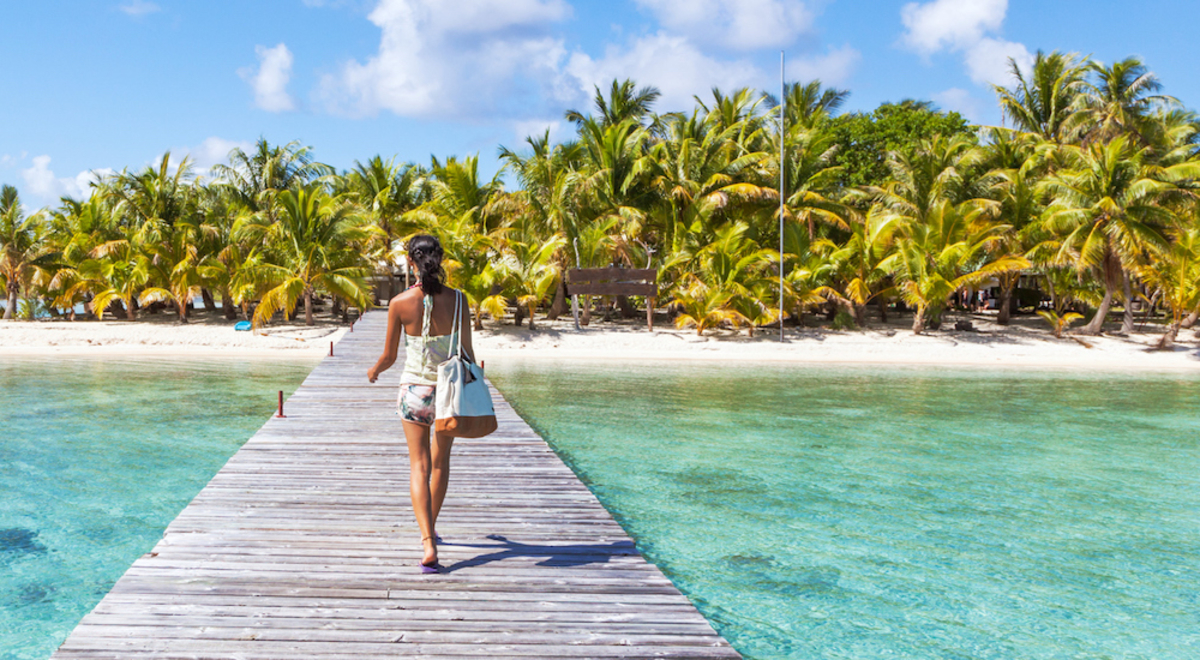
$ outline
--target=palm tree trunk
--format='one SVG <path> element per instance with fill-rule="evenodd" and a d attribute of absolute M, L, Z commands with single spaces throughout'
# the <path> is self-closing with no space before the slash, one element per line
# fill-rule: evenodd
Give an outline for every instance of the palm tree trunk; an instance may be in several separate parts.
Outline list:
<path fill-rule="evenodd" d="M 15 281 L 9 281 L 7 287 L 7 298 L 5 311 L 3 317 L 4 320 L 11 320 L 14 316 L 17 305 L 18 293 L 18 289 Z"/>
<path fill-rule="evenodd" d="M 206 288 L 201 288 L 201 295 L 203 302 L 205 311 L 210 312 L 215 311 L 215 302 L 210 290 Z"/>
<path fill-rule="evenodd" d="M 183 324 L 188 323 L 187 314 L 187 304 L 184 300 L 176 299 L 175 301 L 179 316 L 178 323 Z"/>
<path fill-rule="evenodd" d="M 851 304 L 851 311 L 854 317 L 856 325 L 861 329 L 865 329 L 867 327 L 867 323 L 865 313 L 865 305 L 855 304 Z"/>
<path fill-rule="evenodd" d="M 232 300 L 227 286 L 221 289 L 222 301 L 222 306 L 224 314 L 224 318 L 228 320 L 236 320 L 237 309 Z"/>
<path fill-rule="evenodd" d="M 474 318 L 473 329 L 477 331 L 483 331 L 482 316 L 480 307 L 476 306 L 473 311 L 474 311 Z"/>
<path fill-rule="evenodd" d="M 341 316 L 342 308 L 342 299 L 335 295 L 331 297 L 331 314 L 335 319 Z"/>
<path fill-rule="evenodd" d="M 914 334 L 921 334 L 925 328 L 925 310 L 920 308 L 919 308 L 914 311 L 912 329 Z"/>
<path fill-rule="evenodd" d="M 632 318 L 636 316 L 636 310 L 630 302 L 628 296 L 617 295 L 615 300 L 622 318 L 627 319 Z"/>
<path fill-rule="evenodd" d="M 885 300 L 880 296 L 877 300 L 877 304 L 878 308 L 881 318 L 881 323 L 886 324 L 887 322 L 887 304 Z"/>
<path fill-rule="evenodd" d="M 1134 315 L 1132 308 L 1133 296 L 1131 282 L 1128 272 L 1122 272 L 1122 282 L 1124 303 L 1121 333 L 1128 334 L 1135 332 Z"/>
<path fill-rule="evenodd" d="M 1087 335 L 1098 335 L 1101 333 L 1103 324 L 1108 313 L 1114 296 L 1112 289 L 1106 282 L 1105 290 L 1105 294 L 1097 311 L 1089 323 L 1078 331 L 1078 334 Z"/>
<path fill-rule="evenodd" d="M 1173 322 L 1169 324 L 1168 328 L 1156 346 L 1156 350 L 1164 350 L 1172 347 L 1176 338 L 1182 322 L 1173 321 Z"/>
<path fill-rule="evenodd" d="M 307 289 L 304 293 L 305 317 L 305 323 L 308 327 L 314 325 L 313 308 L 312 293 L 311 289 Z"/>
<path fill-rule="evenodd" d="M 547 320 L 553 321 L 557 319 L 559 315 L 565 313 L 567 306 L 566 300 L 564 278 L 560 276 L 554 299 L 547 315 Z"/>
<path fill-rule="evenodd" d="M 126 306 L 125 305 L 126 319 L 129 321 L 137 321 L 137 310 L 133 299 L 132 298 Z"/>
<path fill-rule="evenodd" d="M 1196 325 L 1197 322 L 1200 321 L 1200 309 L 1197 309 L 1190 314 L 1182 323 L 1181 328 L 1189 329 Z"/>
<path fill-rule="evenodd" d="M 535 316 L 537 304 L 532 302 L 529 306 L 529 329 L 534 331 L 535 327 Z"/>
<path fill-rule="evenodd" d="M 1010 321 L 1011 315 L 1012 299 L 1016 282 L 1016 278 L 1009 276 L 1005 276 L 1000 279 L 1000 297 L 997 321 L 998 325 L 1008 325 Z"/>

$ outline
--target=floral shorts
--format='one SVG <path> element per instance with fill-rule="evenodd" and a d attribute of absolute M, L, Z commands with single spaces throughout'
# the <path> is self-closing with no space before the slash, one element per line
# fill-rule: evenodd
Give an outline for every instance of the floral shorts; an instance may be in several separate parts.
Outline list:
<path fill-rule="evenodd" d="M 435 386 L 408 383 L 400 384 L 399 401 L 399 412 L 403 420 L 427 426 L 432 426 L 435 420 L 435 410 L 436 390 Z"/>

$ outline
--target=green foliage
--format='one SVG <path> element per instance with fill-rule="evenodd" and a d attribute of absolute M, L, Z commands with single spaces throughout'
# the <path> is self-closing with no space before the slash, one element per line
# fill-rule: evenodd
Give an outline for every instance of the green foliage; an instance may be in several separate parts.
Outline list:
<path fill-rule="evenodd" d="M 813 81 L 786 87 L 787 114 L 779 126 L 776 99 L 751 89 L 713 90 L 688 112 L 654 115 L 658 91 L 624 79 L 596 92 L 594 112 L 569 112 L 576 131 L 571 141 L 552 143 L 548 132 L 527 139 L 521 151 L 500 148 L 500 157 L 521 188 L 507 191 L 500 176 L 481 175 L 477 156 L 432 158 L 426 167 L 376 155 L 339 175 L 298 142 L 233 150 L 209 181 L 196 180 L 187 161 L 174 168 L 168 156 L 152 166 L 103 178 L 87 200 L 63 199 L 58 208 L 26 215 L 12 187 L 0 188 L 0 278 L 12 315 L 19 299 L 43 301 L 62 311 L 88 303 L 97 318 L 120 308 L 134 321 L 139 303 L 172 301 L 182 322 L 196 293 L 216 294 L 261 325 L 280 310 L 287 316 L 303 301 L 308 322 L 318 296 L 360 307 L 370 306 L 371 274 L 391 274 L 410 235 L 431 232 L 443 242 L 448 283 L 465 292 L 479 328 L 485 313 L 499 322 L 514 304 L 531 320 L 551 299 L 566 269 L 576 267 L 653 268 L 679 328 L 748 330 L 775 323 L 781 314 L 797 316 L 832 302 L 840 307 L 836 327 L 862 325 L 870 302 L 902 299 L 914 308 L 913 330 L 936 328 L 949 298 L 959 291 L 998 284 L 1022 308 L 1034 305 L 1048 292 L 1059 332 L 1076 309 L 1098 307 L 1091 329 L 1095 331 L 1115 296 L 1158 300 L 1171 310 L 1173 333 L 1196 309 L 1200 118 L 1162 92 L 1158 79 L 1136 57 L 1105 65 L 1073 55 L 1039 53 L 1028 72 L 1013 64 L 1014 86 L 994 90 L 1011 128 L 977 129 L 960 116 L 914 101 L 883 105 L 871 112 L 834 116 L 848 94 Z M 780 170 L 786 191 L 780 210 Z"/>
<path fill-rule="evenodd" d="M 889 180 L 887 161 L 890 153 L 895 152 L 909 157 L 920 141 L 939 135 L 949 138 L 959 136 L 975 141 L 974 128 L 958 112 L 940 112 L 927 103 L 906 101 L 897 104 L 884 104 L 869 114 L 853 113 L 833 118 L 829 124 L 828 130 L 838 148 L 833 164 L 843 169 L 837 181 L 842 189 L 865 186 L 881 186 Z"/>

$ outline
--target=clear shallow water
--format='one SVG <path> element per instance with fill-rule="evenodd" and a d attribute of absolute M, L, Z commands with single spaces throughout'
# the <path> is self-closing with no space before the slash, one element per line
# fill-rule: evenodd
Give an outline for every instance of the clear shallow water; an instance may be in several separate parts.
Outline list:
<path fill-rule="evenodd" d="M 1200 376 L 848 368 L 757 365 L 509 362 L 494 360 L 488 376 L 580 475 L 634 537 L 640 547 L 697 605 L 723 635 L 748 658 L 1074 659 L 1097 658 L 1194 659 L 1200 651 Z"/>
<path fill-rule="evenodd" d="M 137 557 L 151 549 L 169 523 L 240 446 L 274 412 L 276 390 L 293 391 L 313 367 L 312 360 L 221 360 L 202 362 L 171 359 L 0 358 L 0 552 L 0 660 L 46 659 Z"/>

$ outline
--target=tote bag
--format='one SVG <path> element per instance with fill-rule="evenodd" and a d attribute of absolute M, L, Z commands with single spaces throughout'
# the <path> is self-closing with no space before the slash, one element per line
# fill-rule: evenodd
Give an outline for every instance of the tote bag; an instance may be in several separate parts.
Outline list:
<path fill-rule="evenodd" d="M 455 437 L 476 438 L 485 436 L 498 429 L 490 392 L 485 382 L 483 369 L 466 358 L 462 352 L 460 320 L 461 302 L 461 292 L 456 292 L 454 332 L 458 333 L 456 345 L 450 357 L 439 365 L 436 392 L 435 432 Z"/>

